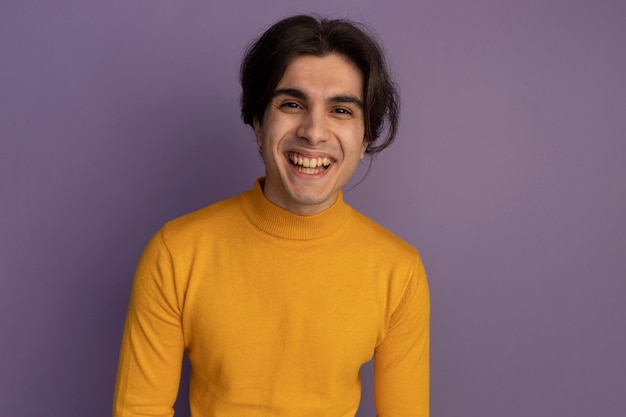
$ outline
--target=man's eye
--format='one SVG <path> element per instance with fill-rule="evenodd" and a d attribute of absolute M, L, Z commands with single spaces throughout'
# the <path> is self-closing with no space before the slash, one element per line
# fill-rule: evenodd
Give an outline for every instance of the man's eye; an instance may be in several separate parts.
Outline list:
<path fill-rule="evenodd" d="M 352 114 L 348 109 L 344 108 L 337 108 L 333 111 L 336 113 L 344 115 L 348 115 Z"/>
<path fill-rule="evenodd" d="M 291 109 L 298 109 L 300 106 L 295 102 L 286 102 L 282 104 L 281 107 Z"/>

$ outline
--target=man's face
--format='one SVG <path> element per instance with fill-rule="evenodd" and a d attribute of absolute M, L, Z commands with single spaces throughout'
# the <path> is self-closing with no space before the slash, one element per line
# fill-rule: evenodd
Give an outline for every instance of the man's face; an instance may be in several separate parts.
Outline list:
<path fill-rule="evenodd" d="M 254 128 L 258 144 L 261 148 L 266 169 L 264 195 L 273 203 L 296 214 L 305 215 L 315 214 L 331 206 L 335 201 L 339 191 L 352 176 L 365 152 L 367 145 L 364 139 L 363 93 L 363 78 L 359 69 L 338 54 L 321 57 L 305 55 L 296 58 L 289 64 L 266 109 L 262 123 L 255 118 Z"/>

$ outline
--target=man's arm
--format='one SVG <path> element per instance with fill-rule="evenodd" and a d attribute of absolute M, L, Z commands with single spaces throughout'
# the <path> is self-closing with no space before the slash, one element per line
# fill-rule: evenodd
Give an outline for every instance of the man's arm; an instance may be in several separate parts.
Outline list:
<path fill-rule="evenodd" d="M 392 315 L 385 338 L 375 351 L 374 383 L 376 408 L 379 417 L 429 417 L 429 340 L 430 300 L 427 279 L 420 259 L 408 283 L 401 301 Z"/>
<path fill-rule="evenodd" d="M 175 283 L 171 256 L 163 240 L 162 232 L 158 232 L 152 239 L 145 249 L 137 268 L 123 336 L 114 400 L 113 417 L 153 416 L 170 417 L 174 414 L 173 407 L 179 387 L 184 342 L 181 321 L 182 296 Z"/>

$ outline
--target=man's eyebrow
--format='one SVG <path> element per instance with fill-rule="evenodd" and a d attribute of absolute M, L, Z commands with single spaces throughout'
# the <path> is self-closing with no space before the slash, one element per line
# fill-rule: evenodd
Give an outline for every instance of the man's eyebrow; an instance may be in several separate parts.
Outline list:
<path fill-rule="evenodd" d="M 359 108 L 363 109 L 364 105 L 362 100 L 355 96 L 344 94 L 338 94 L 340 95 L 333 96 L 328 99 L 327 98 L 327 102 L 332 104 L 345 103 L 351 103 L 356 104 Z M 288 96 L 303 100 L 308 100 L 308 95 L 302 91 L 298 89 L 294 88 L 282 88 L 274 91 L 271 97 L 276 97 L 282 95 Z"/>
<path fill-rule="evenodd" d="M 349 95 L 338 95 L 332 97 L 327 100 L 330 103 L 352 103 L 357 105 L 360 109 L 364 109 L 364 105 L 362 100 L 355 96 Z"/>
<path fill-rule="evenodd" d="M 281 88 L 283 89 L 278 89 L 273 92 L 272 97 L 276 97 L 281 95 L 285 95 L 304 100 L 308 100 L 308 96 L 302 91 L 294 88 Z"/>

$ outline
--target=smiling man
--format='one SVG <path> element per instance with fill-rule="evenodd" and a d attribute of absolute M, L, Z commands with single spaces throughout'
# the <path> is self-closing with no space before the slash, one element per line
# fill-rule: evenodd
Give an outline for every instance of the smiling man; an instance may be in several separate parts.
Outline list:
<path fill-rule="evenodd" d="M 307 55 L 296 57 L 288 66 L 262 116 L 255 116 L 253 122 L 258 144 L 262 151 L 266 168 L 264 194 L 268 200 L 293 213 L 303 215 L 315 214 L 329 208 L 336 200 L 340 189 L 351 177 L 365 153 L 368 144 L 364 139 L 363 94 L 363 77 L 357 67 L 341 55 L 331 53 L 322 57 Z"/>
<path fill-rule="evenodd" d="M 355 416 L 361 396 L 360 367 L 374 357 L 376 406 L 379 417 L 429 416 L 429 296 L 425 273 L 416 249 L 350 207 L 343 200 L 341 190 L 366 154 L 379 153 L 394 140 L 397 124 L 397 98 L 379 45 L 360 25 L 344 20 L 318 20 L 309 16 L 295 16 L 276 23 L 249 48 L 241 66 L 242 120 L 253 127 L 267 171 L 251 190 L 167 223 L 150 241 L 138 265 L 124 332 L 114 403 L 114 416 L 171 416 L 179 385 L 182 355 L 186 353 L 191 363 L 190 404 L 193 417 L 241 416 L 344 417 Z"/>

